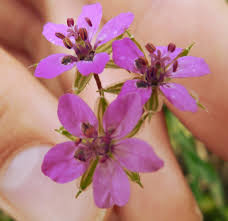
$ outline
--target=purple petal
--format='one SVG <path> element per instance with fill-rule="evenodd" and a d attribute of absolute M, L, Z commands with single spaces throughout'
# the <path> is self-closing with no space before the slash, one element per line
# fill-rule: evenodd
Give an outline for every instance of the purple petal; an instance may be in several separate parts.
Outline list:
<path fill-rule="evenodd" d="M 96 117 L 88 105 L 79 97 L 73 94 L 68 93 L 60 97 L 59 101 L 58 110 L 58 116 L 60 121 L 66 130 L 67 130 L 72 134 L 78 137 L 84 137 L 84 136 L 81 130 L 81 125 L 84 121 L 84 123 L 88 123 L 93 126 L 94 126 L 97 131 L 98 127 L 98 122 Z"/>
<path fill-rule="evenodd" d="M 109 105 L 105 113 L 104 114 L 103 121 L 104 129 L 106 133 L 110 133 L 112 134 L 112 138 L 119 138 L 123 137 L 129 133 L 136 125 L 141 116 L 142 112 L 142 107 L 141 100 L 140 96 L 135 93 L 129 93 L 124 96 L 118 97 Z"/>
<path fill-rule="evenodd" d="M 134 17 L 134 15 L 133 14 L 129 12 L 130 13 L 122 13 L 108 21 L 103 27 L 101 31 L 99 33 L 97 38 L 96 43 L 98 46 L 103 44 L 111 40 L 124 33 L 129 27 L 133 21 Z"/>
<path fill-rule="evenodd" d="M 180 58 L 176 61 L 178 61 L 178 65 L 177 70 L 176 72 L 172 72 L 172 67 L 171 65 L 170 73 L 168 73 L 168 76 L 172 78 L 177 78 L 192 77 L 196 77 L 205 75 L 210 73 L 209 67 L 208 66 L 204 60 L 204 59 L 196 57 L 189 56 L 185 56 Z"/>
<path fill-rule="evenodd" d="M 49 22 L 45 24 L 43 28 L 43 32 L 42 33 L 47 40 L 56 45 L 62 46 L 65 47 L 63 43 L 62 39 L 61 39 L 57 37 L 56 37 L 55 33 L 58 32 L 66 36 L 67 35 L 67 31 L 68 27 L 66 25 L 62 24 L 56 24 Z"/>
<path fill-rule="evenodd" d="M 125 205 L 128 201 L 130 196 L 130 185 L 127 177 L 125 173 L 122 168 L 118 165 L 118 163 L 110 159 L 108 159 L 103 163 L 99 163 L 95 171 L 93 179 L 93 190 L 94 198 L 96 205 L 100 208 L 109 208 L 115 205 L 121 206 Z"/>
<path fill-rule="evenodd" d="M 174 52 L 170 52 L 168 51 L 168 47 L 166 46 L 157 46 L 156 49 L 157 50 L 153 53 L 157 54 L 158 50 L 162 51 L 161 52 L 162 57 L 168 56 L 170 59 L 171 60 L 166 60 L 165 63 L 166 65 L 172 62 L 173 60 L 174 59 L 181 53 L 183 49 L 179 48 L 176 48 Z"/>
<path fill-rule="evenodd" d="M 151 95 L 152 91 L 151 87 L 143 88 L 138 88 L 136 84 L 136 82 L 139 80 L 129 80 L 125 82 L 118 96 L 119 97 L 124 96 L 129 93 L 137 93 L 139 96 L 140 94 L 142 106 L 147 102 Z"/>
<path fill-rule="evenodd" d="M 61 63 L 64 56 L 68 56 L 65 54 L 53 54 L 41 60 L 36 68 L 34 75 L 37 77 L 49 79 L 49 78 L 53 78 L 61 74 L 62 73 L 71 69 L 75 66 L 75 63 L 73 63 L 65 65 Z"/>
<path fill-rule="evenodd" d="M 135 60 L 139 58 L 140 57 L 144 57 L 143 53 L 139 50 L 139 48 L 134 44 L 130 38 L 125 38 L 121 40 L 117 40 L 112 43 L 113 55 L 113 59 L 116 64 L 121 67 L 129 71 L 136 73 L 140 73 L 140 71 L 136 68 L 135 64 Z"/>
<path fill-rule="evenodd" d="M 175 83 L 168 83 L 160 87 L 160 89 L 164 94 L 169 101 L 175 106 L 179 109 L 183 111 L 189 111 L 193 112 L 197 111 L 197 106 L 196 102 L 188 92 L 183 86 Z"/>
<path fill-rule="evenodd" d="M 79 17 L 77 21 L 78 28 L 79 28 L 83 27 L 87 29 L 89 37 L 90 42 L 93 36 L 97 31 L 99 27 L 100 22 L 102 17 L 102 8 L 101 4 L 97 3 L 95 4 L 87 5 L 82 8 L 82 12 Z M 92 27 L 89 26 L 85 19 L 85 18 L 89 18 L 92 24 Z"/>
<path fill-rule="evenodd" d="M 60 183 L 64 183 L 69 182 L 79 177 L 85 172 L 87 168 L 87 164 L 78 160 L 77 161 L 74 157 L 75 152 L 78 148 L 78 146 L 76 146 L 74 142 L 64 142 L 66 143 L 62 143 L 58 144 L 49 150 L 45 156 L 42 165 L 42 172 L 47 176 L 56 182 Z"/>
<path fill-rule="evenodd" d="M 108 54 L 104 52 L 103 53 L 99 53 L 94 56 L 93 61 L 88 61 L 82 60 L 84 61 L 78 61 L 76 64 L 78 71 L 83 75 L 88 75 L 92 73 L 98 74 L 102 73 L 104 69 L 106 64 L 109 60 L 110 59 Z"/>
<path fill-rule="evenodd" d="M 125 167 L 130 170 L 136 172 L 151 172 L 156 171 L 162 167 L 163 167 L 164 163 L 155 153 L 150 145 L 143 141 L 139 139 L 133 138 L 129 139 L 125 139 L 119 142 L 114 146 L 114 150 L 115 158 L 120 162 L 123 167 Z"/>

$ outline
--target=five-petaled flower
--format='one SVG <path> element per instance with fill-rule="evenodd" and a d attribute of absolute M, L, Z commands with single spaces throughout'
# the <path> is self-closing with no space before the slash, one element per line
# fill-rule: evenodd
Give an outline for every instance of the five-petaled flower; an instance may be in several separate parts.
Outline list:
<path fill-rule="evenodd" d="M 47 40 L 56 45 L 63 46 L 74 51 L 74 55 L 68 54 L 54 54 L 47 57 L 40 61 L 35 71 L 35 77 L 52 78 L 57 76 L 63 72 L 72 69 L 76 65 L 79 72 L 83 75 L 88 75 L 91 73 L 100 74 L 104 69 L 106 64 L 109 60 L 109 55 L 105 52 L 97 53 L 97 47 L 104 44 L 113 39 L 121 35 L 129 27 L 133 20 L 134 16 L 132 13 L 122 13 L 112 19 L 106 23 L 98 34 L 96 41 L 94 45 L 90 44 L 94 35 L 98 30 L 102 15 L 102 6 L 98 3 L 89 5 L 83 7 L 81 15 L 79 16 L 76 25 L 72 18 L 67 19 L 67 25 L 48 23 L 44 26 L 43 34 Z"/>
<path fill-rule="evenodd" d="M 59 144 L 50 149 L 44 159 L 42 166 L 43 173 L 58 183 L 64 183 L 69 182 L 81 176 L 86 172 L 91 161 L 96 158 L 100 158 L 93 176 L 93 192 L 96 205 L 101 208 L 107 208 L 114 205 L 123 206 L 129 200 L 130 190 L 129 182 L 124 170 L 125 169 L 136 172 L 151 172 L 156 171 L 163 166 L 163 161 L 155 154 L 150 145 L 140 139 L 132 138 L 124 138 L 136 125 L 142 113 L 141 97 L 135 93 L 130 93 L 113 101 L 108 107 L 103 118 L 103 122 L 104 134 L 98 134 L 98 120 L 92 111 L 84 101 L 77 96 L 72 94 L 65 94 L 59 99 L 58 114 L 59 119 L 65 129 L 82 140 L 81 142 L 75 142 L 71 141 Z"/>
<path fill-rule="evenodd" d="M 123 39 L 114 41 L 112 45 L 113 49 L 113 61 L 119 66 L 132 72 L 141 74 L 140 79 L 126 81 L 119 95 L 120 96 L 130 92 L 137 92 L 142 98 L 142 103 L 145 104 L 153 92 L 153 89 L 159 89 L 174 106 L 183 111 L 188 111 L 195 112 L 197 109 L 197 104 L 195 100 L 182 85 L 169 82 L 171 78 L 180 78 L 201 76 L 210 73 L 208 66 L 203 59 L 191 56 L 185 56 L 181 57 L 179 56 L 184 49 L 178 48 L 171 42 L 168 47 L 162 46 L 156 47 L 149 43 L 145 46 L 150 54 L 151 64 L 149 64 L 143 53 L 139 49 L 128 37 Z"/>

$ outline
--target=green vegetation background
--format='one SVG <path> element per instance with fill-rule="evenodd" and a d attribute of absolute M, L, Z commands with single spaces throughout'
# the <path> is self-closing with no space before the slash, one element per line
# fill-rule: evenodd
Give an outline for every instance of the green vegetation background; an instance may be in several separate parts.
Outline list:
<path fill-rule="evenodd" d="M 167 126 L 172 146 L 179 162 L 182 168 L 184 174 L 189 184 L 201 210 L 204 216 L 204 221 L 228 221 L 228 162 L 225 162 L 218 158 L 207 150 L 203 144 L 192 136 L 192 135 L 179 121 L 167 108 L 164 108 Z M 14 221 L 12 219 L 0 211 L 0 221 Z"/>

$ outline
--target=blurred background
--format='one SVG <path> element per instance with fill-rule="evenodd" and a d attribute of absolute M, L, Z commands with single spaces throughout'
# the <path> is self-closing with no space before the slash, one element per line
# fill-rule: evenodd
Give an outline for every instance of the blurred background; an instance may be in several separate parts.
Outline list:
<path fill-rule="evenodd" d="M 228 221 L 228 162 L 225 162 L 210 152 L 205 148 L 204 144 L 197 140 L 192 135 L 180 122 L 165 106 L 164 110 L 166 121 L 171 143 L 177 158 L 182 168 L 182 170 L 204 216 L 204 221 Z M 14 220 L 7 216 L 4 212 L 0 210 L 0 221 L 12 221 Z M 228 3 L 228 0 L 225 1 Z"/>

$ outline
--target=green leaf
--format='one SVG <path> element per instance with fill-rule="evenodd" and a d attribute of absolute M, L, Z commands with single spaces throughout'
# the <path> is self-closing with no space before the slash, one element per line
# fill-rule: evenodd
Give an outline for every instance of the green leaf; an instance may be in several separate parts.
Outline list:
<path fill-rule="evenodd" d="M 28 65 L 28 69 L 32 68 L 36 68 L 38 65 L 38 63 L 34 63 L 36 64 L 33 64 L 29 66 Z"/>
<path fill-rule="evenodd" d="M 106 64 L 105 68 L 119 69 L 121 69 L 121 67 L 120 67 L 115 64 L 113 60 L 111 60 Z"/>
<path fill-rule="evenodd" d="M 193 41 L 193 43 L 182 51 L 178 56 L 178 59 L 180 57 L 187 56 L 189 53 L 192 47 L 193 47 L 195 43 Z"/>
<path fill-rule="evenodd" d="M 96 159 L 92 161 L 89 168 L 88 169 L 83 175 L 80 182 L 80 188 L 75 197 L 77 198 L 92 182 L 93 175 L 94 173 L 99 160 L 98 156 Z"/>
<path fill-rule="evenodd" d="M 175 151 L 179 159 L 181 159 L 182 165 L 184 169 L 185 174 L 188 176 L 190 184 L 198 202 L 200 203 L 203 197 L 207 194 L 212 198 L 217 208 L 222 208 L 225 206 L 224 191 L 222 183 L 218 173 L 217 172 L 215 166 L 210 162 L 208 158 L 204 160 L 199 156 L 197 147 L 200 148 L 195 144 L 197 144 L 194 138 L 191 134 L 180 122 L 167 108 L 164 108 L 166 118 L 167 126 L 172 145 L 175 147 Z M 207 156 L 209 158 L 209 152 Z"/>
<path fill-rule="evenodd" d="M 134 129 L 125 137 L 130 138 L 137 134 L 141 128 L 143 124 L 147 118 L 150 114 L 148 113 L 144 114 L 146 115 L 141 116 L 141 117 Z"/>
<path fill-rule="evenodd" d="M 119 94 L 123 85 L 125 82 L 126 81 L 122 82 L 121 82 L 111 86 L 104 88 L 103 91 L 107 93 L 115 94 Z"/>
<path fill-rule="evenodd" d="M 101 45 L 96 48 L 96 53 L 107 52 L 105 53 L 111 54 L 112 52 L 112 43 L 116 40 L 120 40 L 123 36 L 123 34 L 122 34 L 117 37 L 111 40 L 106 43 Z"/>
<path fill-rule="evenodd" d="M 88 75 L 89 76 L 84 76 L 78 71 L 76 71 L 76 75 L 74 84 L 74 88 L 73 89 L 75 94 L 77 94 L 81 93 L 89 82 L 92 76 L 92 74 Z"/>
<path fill-rule="evenodd" d="M 143 185 L 142 185 L 139 173 L 130 171 L 129 172 L 126 168 L 125 170 L 126 175 L 127 174 L 131 181 L 135 182 L 136 183 L 142 188 L 143 188 Z"/>
<path fill-rule="evenodd" d="M 77 137 L 74 136 L 70 133 L 62 126 L 58 129 L 55 129 L 55 131 L 64 136 L 73 141 L 76 141 Z"/>
<path fill-rule="evenodd" d="M 98 110 L 97 114 L 99 125 L 99 132 L 102 133 L 104 132 L 103 127 L 103 116 L 106 109 L 108 105 L 108 102 L 105 97 L 101 96 L 100 98 L 99 96 L 98 105 Z"/>

